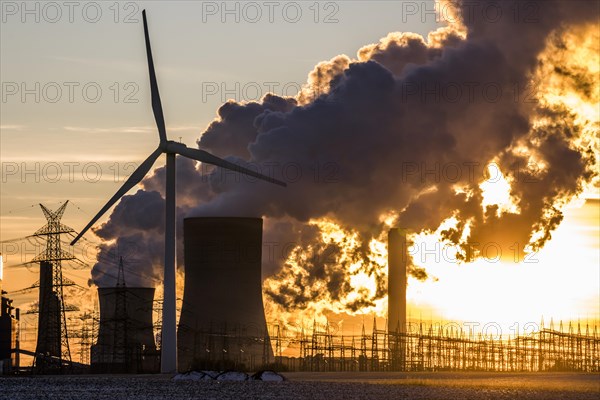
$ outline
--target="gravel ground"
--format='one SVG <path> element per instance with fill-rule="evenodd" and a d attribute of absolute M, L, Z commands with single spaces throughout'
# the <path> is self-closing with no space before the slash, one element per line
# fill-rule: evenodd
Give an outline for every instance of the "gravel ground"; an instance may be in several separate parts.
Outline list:
<path fill-rule="evenodd" d="M 0 398 L 13 400 L 46 399 L 74 400 L 161 399 L 175 400 L 184 399 L 286 399 L 368 400 L 405 399 L 463 399 L 467 400 L 506 399 L 571 399 L 576 400 L 597 399 L 600 392 L 600 374 L 565 374 L 437 373 L 428 374 L 384 373 L 289 373 L 285 382 L 260 382 L 174 381 L 166 376 L 68 376 L 0 377 Z"/>

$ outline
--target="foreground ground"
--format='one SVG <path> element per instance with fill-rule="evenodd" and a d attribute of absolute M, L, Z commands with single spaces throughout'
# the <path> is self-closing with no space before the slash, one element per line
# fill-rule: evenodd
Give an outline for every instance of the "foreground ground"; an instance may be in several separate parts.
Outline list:
<path fill-rule="evenodd" d="M 150 399 L 167 399 L 171 400 L 188 399 L 290 399 L 364 400 L 411 399 L 464 399 L 468 400 L 503 399 L 598 399 L 600 392 L 600 374 L 550 373 L 439 373 L 286 373 L 287 382 L 260 382 L 174 381 L 166 376 L 104 376 L 100 375 L 70 376 L 0 377 L 0 399 L 20 400 L 39 399 L 83 400 Z"/>

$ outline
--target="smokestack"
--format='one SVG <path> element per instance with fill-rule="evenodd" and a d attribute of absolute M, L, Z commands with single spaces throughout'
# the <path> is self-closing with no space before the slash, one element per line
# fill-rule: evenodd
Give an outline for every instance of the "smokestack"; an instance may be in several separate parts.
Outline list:
<path fill-rule="evenodd" d="M 100 311 L 100 319 L 97 343 L 92 346 L 91 367 L 93 372 L 113 373 L 117 372 L 142 373 L 158 373 L 158 354 L 154 338 L 152 313 L 155 288 L 110 287 L 110 288 L 98 288 Z M 125 316 L 116 315 L 118 300 L 125 298 Z M 125 343 L 116 343 L 123 337 Z"/>
<path fill-rule="evenodd" d="M 402 333 L 406 333 L 406 297 L 407 275 L 407 255 L 406 232 L 404 229 L 396 228 L 391 228 L 388 234 L 388 332 L 393 333 L 397 332 Z"/>
<path fill-rule="evenodd" d="M 268 336 L 262 296 L 261 258 L 262 248 L 262 218 L 207 217 L 184 219 L 184 246 L 185 282 L 183 303 L 178 332 L 178 349 L 179 371 L 185 371 L 194 368 L 225 368 L 251 369 L 258 366 L 272 358 L 272 349 L 267 340 Z"/>
<path fill-rule="evenodd" d="M 61 357 L 61 311 L 60 300 L 57 294 L 54 290 L 53 281 L 53 266 L 51 262 L 47 261 L 40 261 L 40 268 L 39 295 L 39 314 L 36 350 L 36 354 L 45 356 L 56 357 Z M 43 364 L 38 364 L 37 368 L 43 368 Z"/>

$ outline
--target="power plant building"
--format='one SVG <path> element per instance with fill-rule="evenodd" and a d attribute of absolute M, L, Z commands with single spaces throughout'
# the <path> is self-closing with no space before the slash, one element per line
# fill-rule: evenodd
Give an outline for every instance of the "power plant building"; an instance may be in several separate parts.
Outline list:
<path fill-rule="evenodd" d="M 12 306 L 12 300 L 5 296 L 8 293 L 2 290 L 3 270 L 3 258 L 0 253 L 0 375 L 7 372 L 10 372 L 12 368 L 17 367 L 19 363 L 18 356 L 18 333 L 19 309 Z"/>
<path fill-rule="evenodd" d="M 182 310 L 178 330 L 178 362 L 179 372 L 193 369 L 225 369 L 229 368 L 254 369 L 272 359 L 273 355 L 269 342 L 262 298 L 261 256 L 262 252 L 262 218 L 202 217 L 184 219 L 185 286 Z"/>
<path fill-rule="evenodd" d="M 15 309 L 12 305 L 12 300 L 6 297 L 5 296 L 6 292 L 0 290 L 1 295 L 0 298 L 0 375 L 4 373 L 10 372 L 13 368 L 18 366 L 18 362 L 17 358 L 18 342 L 17 333 L 19 314 L 19 309 Z"/>

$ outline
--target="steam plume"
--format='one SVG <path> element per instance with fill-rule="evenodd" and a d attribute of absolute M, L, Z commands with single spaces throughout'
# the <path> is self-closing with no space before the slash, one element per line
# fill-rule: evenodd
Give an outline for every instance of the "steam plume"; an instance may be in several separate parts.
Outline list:
<path fill-rule="evenodd" d="M 380 249 L 388 225 L 399 225 L 415 232 L 434 231 L 452 216 L 457 224 L 443 231 L 441 239 L 458 246 L 460 259 L 467 261 L 480 256 L 473 243 L 496 243 L 502 250 L 517 244 L 522 250 L 542 248 L 562 219 L 561 207 L 597 179 L 598 117 L 583 118 L 579 109 L 564 99 L 574 97 L 583 104 L 598 104 L 598 71 L 578 60 L 562 65 L 569 55 L 581 50 L 579 41 L 588 34 L 596 38 L 583 57 L 598 57 L 598 6 L 597 2 L 536 1 L 538 12 L 531 23 L 513 16 L 514 2 L 480 1 L 475 10 L 500 6 L 502 17 L 492 22 L 473 10 L 474 1 L 454 3 L 457 18 L 462 19 L 429 35 L 428 40 L 412 33 L 391 33 L 376 44 L 361 48 L 355 61 L 343 55 L 321 63 L 310 73 L 307 84 L 295 99 L 267 95 L 261 102 L 226 103 L 218 111 L 218 117 L 199 138 L 198 147 L 290 182 L 286 191 L 220 170 L 208 170 L 187 160 L 178 160 L 178 216 L 266 216 L 265 241 L 279 245 L 274 253 L 264 249 L 267 296 L 284 307 L 308 307 L 328 303 L 333 310 L 353 312 L 376 306 L 385 297 L 385 248 Z M 149 276 L 162 264 L 163 167 L 142 183 L 143 190 L 124 198 L 97 233 L 103 240 L 134 241 L 147 251 L 139 256 L 145 259 Z M 510 209 L 499 204 L 484 205 L 486 194 L 481 185 L 486 178 L 487 166 L 493 161 L 510 185 Z M 93 269 L 98 285 L 103 285 L 100 262 Z M 413 276 L 425 280 L 427 273 L 413 265 Z M 371 285 L 362 286 L 352 277 L 363 276 Z"/>

